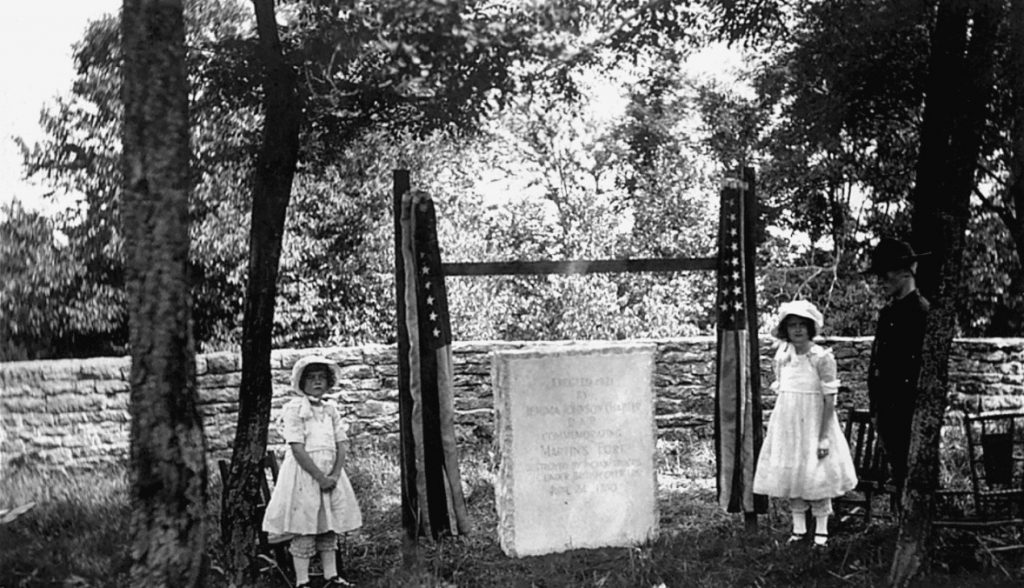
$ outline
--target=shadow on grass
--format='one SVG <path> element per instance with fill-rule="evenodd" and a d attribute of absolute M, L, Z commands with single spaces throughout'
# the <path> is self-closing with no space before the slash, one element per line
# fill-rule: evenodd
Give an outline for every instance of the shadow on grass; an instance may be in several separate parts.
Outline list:
<path fill-rule="evenodd" d="M 2 483 L 1 499 L 6 504 L 35 500 L 39 505 L 11 524 L 0 526 L 0 586 L 101 586 L 118 587 L 128 585 L 129 556 L 127 527 L 130 514 L 123 470 L 112 469 L 79 475 L 55 474 L 27 471 L 9 473 Z"/>

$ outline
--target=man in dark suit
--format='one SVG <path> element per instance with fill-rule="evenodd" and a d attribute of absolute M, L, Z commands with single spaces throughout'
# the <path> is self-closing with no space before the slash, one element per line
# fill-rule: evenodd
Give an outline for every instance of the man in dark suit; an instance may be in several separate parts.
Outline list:
<path fill-rule="evenodd" d="M 918 393 L 918 378 L 921 366 L 921 352 L 929 303 L 917 290 L 915 280 L 917 259 L 929 254 L 916 254 L 908 243 L 890 238 L 883 238 L 871 254 L 871 267 L 866 272 L 875 276 L 889 301 L 880 311 L 871 354 L 868 378 L 868 393 L 871 411 L 889 461 L 892 481 L 898 492 L 902 491 L 907 472 L 907 462 L 914 409 Z"/>

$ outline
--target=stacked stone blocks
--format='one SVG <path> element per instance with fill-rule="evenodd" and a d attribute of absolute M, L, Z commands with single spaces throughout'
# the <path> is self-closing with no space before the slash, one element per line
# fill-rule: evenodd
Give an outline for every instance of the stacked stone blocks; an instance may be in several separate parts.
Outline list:
<path fill-rule="evenodd" d="M 129 422 L 129 358 L 0 363 L 0 472 L 12 467 L 87 468 L 124 461 L 128 456 Z M 297 358 L 314 353 L 329 356 L 341 366 L 342 377 L 334 394 L 355 443 L 394 439 L 398 431 L 398 413 L 396 348 L 392 345 L 367 345 L 359 347 L 279 350 L 272 354 L 273 399 L 270 444 L 281 451 L 281 439 L 272 423 L 290 396 L 290 371 Z M 645 341 L 658 345 L 655 373 L 656 421 L 662 438 L 695 429 L 702 434 L 710 434 L 714 418 L 715 398 L 715 340 L 711 336 Z M 1024 339 L 967 339 L 955 341 L 950 360 L 951 411 L 1014 408 L 1024 404 Z M 461 442 L 486 443 L 493 441 L 493 399 L 490 377 L 490 352 L 496 349 L 515 349 L 530 346 L 581 346 L 587 342 L 517 342 L 479 341 L 453 345 L 455 401 L 457 433 Z M 237 401 L 241 379 L 241 360 L 237 353 L 219 352 L 196 356 L 196 365 L 200 404 L 211 460 L 229 455 L 237 418 Z M 851 391 L 840 398 L 840 409 L 867 405 L 865 385 L 871 338 L 830 338 L 823 343 L 834 350 L 841 380 Z M 769 387 L 774 342 L 765 336 L 760 345 L 763 400 L 767 418 L 774 403 Z"/>

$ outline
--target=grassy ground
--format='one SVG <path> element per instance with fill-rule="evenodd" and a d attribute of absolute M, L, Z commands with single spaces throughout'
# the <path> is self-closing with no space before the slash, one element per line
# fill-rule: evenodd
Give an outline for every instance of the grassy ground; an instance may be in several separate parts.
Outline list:
<path fill-rule="evenodd" d="M 350 473 L 364 509 L 365 527 L 347 538 L 342 546 L 343 574 L 358 586 L 559 587 L 641 587 L 802 586 L 884 586 L 895 540 L 895 529 L 885 519 L 867 528 L 859 517 L 833 525 L 830 548 L 819 552 L 806 545 L 787 546 L 789 516 L 783 505 L 773 503 L 769 514 L 759 518 L 759 532 L 746 533 L 741 518 L 721 512 L 715 503 L 713 454 L 707 441 L 693 438 L 659 444 L 659 508 L 662 532 L 658 539 L 640 547 L 587 550 L 518 559 L 505 557 L 496 541 L 492 459 L 484 447 L 465 451 L 462 465 L 475 532 L 467 537 L 421 545 L 416 566 L 403 566 L 398 490 L 399 476 L 393 450 L 384 446 L 369 447 L 354 457 Z M 70 476 L 46 476 L 28 471 L 13 472 L 0 481 L 0 509 L 35 500 L 39 506 L 10 524 L 0 527 L 0 587 L 68 586 L 77 588 L 126 586 L 128 569 L 126 483 L 124 472 L 115 470 Z M 1024 563 L 1017 557 L 990 558 L 972 536 L 942 533 L 935 566 L 916 583 L 920 586 L 1024 586 Z M 207 586 L 226 585 L 217 571 L 216 520 L 219 479 L 211 487 L 210 534 L 212 569 Z M 263 588 L 290 587 L 289 579 L 269 565 L 259 585 Z"/>

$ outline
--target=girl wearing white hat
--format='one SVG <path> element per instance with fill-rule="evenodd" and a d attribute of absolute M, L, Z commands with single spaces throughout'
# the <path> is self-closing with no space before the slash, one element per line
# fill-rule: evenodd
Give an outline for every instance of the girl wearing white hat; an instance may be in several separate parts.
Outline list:
<path fill-rule="evenodd" d="M 275 542 L 291 539 L 289 550 L 292 555 L 296 574 L 296 588 L 308 587 L 310 560 L 314 553 L 319 553 L 324 574 L 324 587 L 351 585 L 338 574 L 335 554 L 339 534 L 358 528 L 362 523 L 360 510 L 350 482 L 344 470 L 348 443 L 344 425 L 336 407 L 322 396 L 337 384 L 340 369 L 332 360 L 311 355 L 298 360 L 292 370 L 292 388 L 299 396 L 284 405 L 281 417 L 282 435 L 289 446 L 270 500 L 266 509 L 262 527 Z"/>
<path fill-rule="evenodd" d="M 841 496 L 855 487 L 857 482 L 850 451 L 835 414 L 835 399 L 839 386 L 835 359 L 831 351 L 814 343 L 813 339 L 823 326 L 823 315 L 813 304 L 803 299 L 781 304 L 775 336 L 782 341 L 773 361 L 775 380 L 771 388 L 778 393 L 757 463 L 753 489 L 755 493 L 788 499 L 794 524 L 789 543 L 800 541 L 808 534 L 806 512 L 809 506 L 815 518 L 815 546 L 826 546 L 828 538 L 827 521 L 832 512 L 831 498 Z"/>

